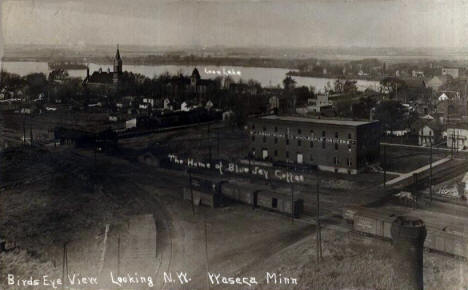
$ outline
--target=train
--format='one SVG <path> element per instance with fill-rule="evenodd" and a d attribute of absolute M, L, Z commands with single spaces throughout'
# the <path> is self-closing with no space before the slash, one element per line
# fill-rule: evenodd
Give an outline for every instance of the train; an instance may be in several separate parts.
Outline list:
<path fill-rule="evenodd" d="M 250 205 L 254 208 L 261 208 L 289 215 L 293 214 L 295 218 L 299 218 L 303 214 L 304 208 L 304 202 L 301 196 L 292 196 L 291 193 L 286 193 L 273 190 L 267 186 L 254 186 L 249 183 L 243 182 L 239 180 L 233 180 L 227 181 L 225 180 L 191 177 L 192 187 L 188 186 L 184 187 L 183 196 L 185 200 L 192 200 L 197 205 L 204 205 L 212 207 L 220 207 L 231 202 L 237 202 Z"/>
<path fill-rule="evenodd" d="M 360 206 L 348 206 L 343 209 L 343 219 L 350 224 L 352 224 L 353 231 L 380 238 L 387 240 L 391 240 L 391 226 L 394 220 L 399 216 L 408 214 L 406 210 L 375 208 L 368 208 Z M 424 246 L 426 249 L 464 258 L 468 258 L 468 237 L 467 233 L 463 227 L 454 225 L 446 225 L 432 221 L 424 221 L 426 226 L 427 234 Z"/>

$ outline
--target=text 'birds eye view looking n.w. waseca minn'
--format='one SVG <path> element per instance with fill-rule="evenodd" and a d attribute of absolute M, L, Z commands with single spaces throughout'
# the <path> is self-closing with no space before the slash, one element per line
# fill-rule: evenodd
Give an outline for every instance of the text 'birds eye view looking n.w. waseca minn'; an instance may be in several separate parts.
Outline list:
<path fill-rule="evenodd" d="M 0 289 L 428 289 L 468 289 L 468 198 L 468 0 L 440 1 L 264 0 L 93 0 L 6 0 L 1 3 L 0 144 Z"/>

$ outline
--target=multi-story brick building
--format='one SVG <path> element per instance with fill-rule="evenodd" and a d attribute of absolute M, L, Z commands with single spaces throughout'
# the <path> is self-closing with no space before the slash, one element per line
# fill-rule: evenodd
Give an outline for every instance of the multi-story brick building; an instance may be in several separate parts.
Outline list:
<path fill-rule="evenodd" d="M 273 162 L 283 162 L 316 166 L 321 170 L 344 173 L 355 174 L 368 165 L 379 161 L 380 136 L 380 121 L 357 121 L 329 119 L 314 119 L 310 118 L 273 115 L 249 120 L 248 129 L 251 140 L 250 153 L 258 159 L 269 160 Z"/>

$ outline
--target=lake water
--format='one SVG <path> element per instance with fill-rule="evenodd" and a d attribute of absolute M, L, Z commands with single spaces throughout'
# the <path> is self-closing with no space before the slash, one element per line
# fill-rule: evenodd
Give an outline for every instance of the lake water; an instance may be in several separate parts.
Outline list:
<path fill-rule="evenodd" d="M 202 78 L 216 78 L 218 75 L 214 73 L 206 73 L 208 72 L 228 70 L 235 72 L 240 72 L 240 76 L 231 74 L 231 78 L 237 81 L 240 79 L 247 81 L 250 79 L 260 82 L 262 86 L 269 87 L 282 86 L 282 82 L 289 70 L 280 68 L 241 67 L 235 66 L 222 66 L 224 67 L 198 65 L 197 67 Z M 171 74 L 181 73 L 185 75 L 190 75 L 194 68 L 193 66 L 175 65 L 123 65 L 124 71 L 130 71 L 144 75 L 151 78 L 167 72 Z M 47 75 L 50 71 L 47 62 L 12 62 L 9 61 L 0 63 L 3 70 L 21 75 L 37 72 L 41 72 Z M 293 79 L 297 82 L 296 86 L 311 86 L 315 87 L 317 91 L 322 90 L 329 83 L 333 87 L 335 79 L 325 78 L 299 77 L 294 75 Z M 370 88 L 377 90 L 379 87 L 379 81 L 358 80 L 357 85 L 359 90 L 363 90 Z M 106 65 L 91 63 L 89 65 L 91 73 L 102 68 L 103 71 L 112 70 L 112 65 Z M 84 78 L 86 75 L 86 70 L 69 70 L 69 75 L 73 77 L 79 77 Z"/>

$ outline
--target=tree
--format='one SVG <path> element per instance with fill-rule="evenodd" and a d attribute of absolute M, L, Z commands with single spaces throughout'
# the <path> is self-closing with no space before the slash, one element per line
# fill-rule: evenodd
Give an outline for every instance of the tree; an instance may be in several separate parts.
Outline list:
<path fill-rule="evenodd" d="M 405 121 L 405 108 L 399 102 L 395 101 L 385 101 L 376 106 L 375 118 L 381 122 L 381 126 L 383 130 L 388 130 L 393 131 L 399 129 L 403 129 L 407 125 Z"/>
<path fill-rule="evenodd" d="M 31 97 L 35 97 L 41 93 L 45 92 L 48 85 L 47 78 L 44 73 L 33 73 L 25 76 L 25 80 L 26 80 L 28 86 L 27 89 L 27 94 Z"/>
<path fill-rule="evenodd" d="M 353 104 L 352 100 L 348 99 L 343 99 L 339 101 L 338 101 L 335 106 L 335 111 L 338 117 L 350 118 L 353 117 L 353 113 L 352 108 Z"/>
<path fill-rule="evenodd" d="M 344 85 L 343 80 L 339 79 L 336 79 L 335 82 L 334 87 L 334 91 L 337 93 L 342 93 L 343 91 L 343 87 Z"/>
<path fill-rule="evenodd" d="M 294 89 L 296 82 L 295 80 L 291 78 L 292 77 L 288 75 L 283 81 L 283 86 L 286 91 L 288 91 Z"/>
<path fill-rule="evenodd" d="M 355 94 L 357 91 L 357 81 L 353 80 L 346 80 L 343 86 L 343 93 L 348 94 Z"/>
<path fill-rule="evenodd" d="M 353 117 L 359 119 L 366 119 L 370 117 L 370 112 L 372 108 L 376 106 L 376 100 L 372 98 L 368 97 L 361 97 L 358 102 L 353 104 L 352 107 Z"/>
<path fill-rule="evenodd" d="M 386 77 L 380 81 L 381 86 L 384 87 L 390 98 L 393 99 L 398 93 L 398 91 L 405 87 L 406 87 L 406 83 L 402 80 L 398 78 L 392 77 Z"/>

